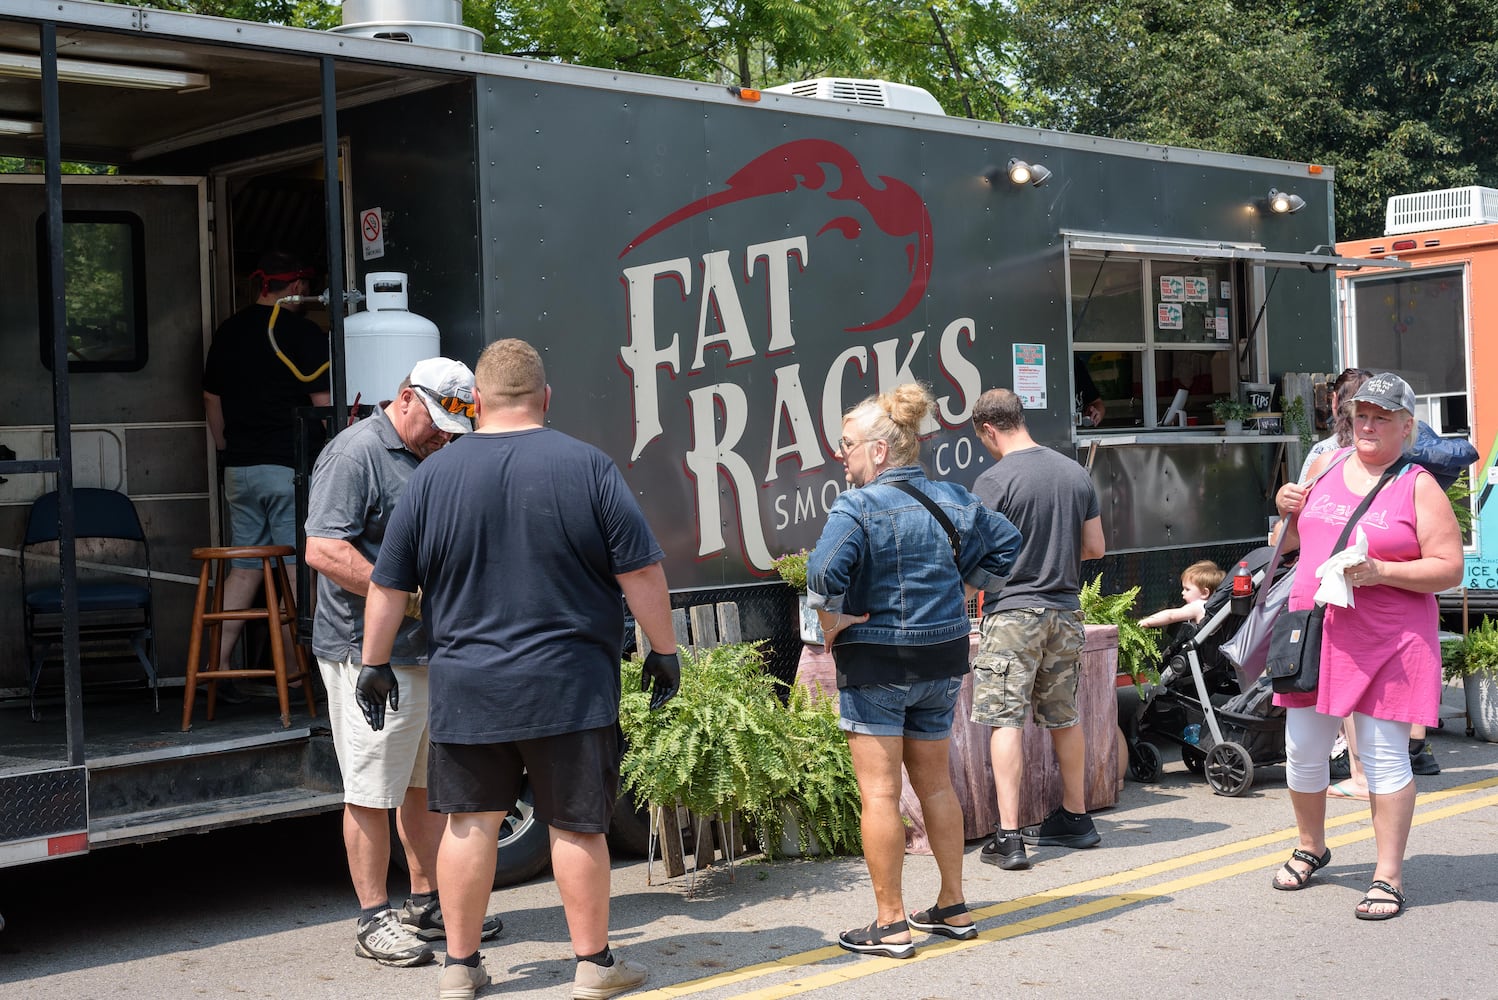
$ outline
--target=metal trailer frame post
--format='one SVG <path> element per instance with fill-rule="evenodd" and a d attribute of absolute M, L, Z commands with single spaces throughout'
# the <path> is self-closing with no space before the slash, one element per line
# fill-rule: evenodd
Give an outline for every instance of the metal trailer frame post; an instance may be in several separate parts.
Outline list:
<path fill-rule="evenodd" d="M 81 662 L 79 635 L 69 377 L 66 332 L 66 294 L 63 255 L 63 219 L 60 138 L 60 106 L 55 23 L 45 22 L 40 26 L 41 86 L 43 99 L 44 157 L 49 275 L 53 291 L 51 307 L 53 399 L 56 457 L 50 464 L 55 472 L 58 496 L 60 585 L 62 601 L 65 704 L 68 763 L 76 767 L 84 763 Z"/>

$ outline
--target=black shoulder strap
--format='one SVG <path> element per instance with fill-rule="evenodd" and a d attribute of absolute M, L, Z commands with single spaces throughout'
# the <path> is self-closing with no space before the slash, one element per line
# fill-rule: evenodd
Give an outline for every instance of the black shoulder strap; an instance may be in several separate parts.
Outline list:
<path fill-rule="evenodd" d="M 953 524 L 932 499 L 905 480 L 892 480 L 887 484 L 911 496 L 924 505 L 947 534 L 953 553 L 954 563 L 958 563 L 960 556 L 960 538 Z"/>

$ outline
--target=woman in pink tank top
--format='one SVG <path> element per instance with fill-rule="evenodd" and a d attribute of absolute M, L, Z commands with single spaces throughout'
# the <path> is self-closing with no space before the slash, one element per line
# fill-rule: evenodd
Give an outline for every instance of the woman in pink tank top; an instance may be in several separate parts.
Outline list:
<path fill-rule="evenodd" d="M 1355 909 L 1357 919 L 1382 920 L 1399 915 L 1404 907 L 1402 865 L 1414 810 L 1415 792 L 1408 750 L 1410 724 L 1434 725 L 1439 719 L 1440 661 L 1435 593 L 1459 584 L 1464 569 L 1460 535 L 1449 501 L 1431 476 L 1417 466 L 1405 466 L 1380 490 L 1355 525 L 1349 547 L 1360 529 L 1368 540 L 1367 558 L 1344 570 L 1354 606 L 1326 608 L 1319 681 L 1316 692 L 1275 695 L 1275 703 L 1286 707 L 1287 779 L 1299 834 L 1299 845 L 1273 879 L 1274 889 L 1299 890 L 1331 859 L 1325 841 L 1325 791 L 1329 781 L 1328 754 L 1342 720 L 1350 717 L 1369 786 L 1377 857 L 1372 885 Z M 1399 376 L 1385 372 L 1371 377 L 1351 399 L 1353 447 L 1325 456 L 1314 465 L 1306 483 L 1283 488 L 1280 508 L 1290 516 L 1286 546 L 1299 545 L 1301 555 L 1288 606 L 1292 610 L 1312 607 L 1319 582 L 1313 571 L 1330 557 L 1349 518 L 1389 468 L 1400 466 L 1416 432 L 1414 392 Z"/>

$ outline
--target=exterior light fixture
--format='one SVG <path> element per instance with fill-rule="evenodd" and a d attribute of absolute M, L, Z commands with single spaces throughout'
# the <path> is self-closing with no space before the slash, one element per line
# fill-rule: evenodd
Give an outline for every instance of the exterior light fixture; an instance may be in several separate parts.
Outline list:
<path fill-rule="evenodd" d="M 111 86 L 133 89 L 186 91 L 206 89 L 209 85 L 208 74 L 187 71 L 67 58 L 58 58 L 57 63 L 58 78 L 61 82 Z M 38 55 L 0 50 L 0 76 L 41 79 L 41 61 Z"/>
<path fill-rule="evenodd" d="M 1272 188 L 1269 192 L 1267 200 L 1269 211 L 1274 214 L 1292 214 L 1305 207 L 1304 199 L 1292 193 L 1284 192 Z"/>
<path fill-rule="evenodd" d="M 1012 184 L 1019 186 L 1027 184 L 1038 187 L 1045 183 L 1051 177 L 1051 171 L 1039 164 L 1031 164 L 1017 158 L 1012 158 L 1007 164 L 1007 175 Z"/>

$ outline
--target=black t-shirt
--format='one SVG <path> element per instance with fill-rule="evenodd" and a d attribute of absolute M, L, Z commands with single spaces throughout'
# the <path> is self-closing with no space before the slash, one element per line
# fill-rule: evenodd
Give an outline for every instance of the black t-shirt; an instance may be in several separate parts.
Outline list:
<path fill-rule="evenodd" d="M 617 576 L 657 563 L 664 557 L 630 489 L 611 459 L 597 448 L 548 428 L 465 435 L 423 461 L 414 471 L 388 525 L 371 578 L 376 584 L 410 592 L 422 586 L 424 620 L 430 630 L 430 736 L 436 743 L 483 744 L 539 738 L 612 725 L 617 721 L 624 606 Z"/>
<path fill-rule="evenodd" d="M 278 465 L 295 468 L 295 408 L 309 405 L 311 394 L 330 391 L 327 336 L 307 318 L 284 308 L 278 314 L 274 332 L 278 347 L 304 376 L 323 370 L 309 381 L 301 381 L 274 352 L 266 332 L 272 307 L 258 304 L 247 307 L 225 321 L 214 334 L 203 374 L 203 390 L 221 397 L 226 447 L 220 459 L 223 466 Z"/>

